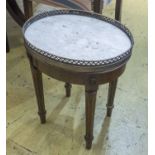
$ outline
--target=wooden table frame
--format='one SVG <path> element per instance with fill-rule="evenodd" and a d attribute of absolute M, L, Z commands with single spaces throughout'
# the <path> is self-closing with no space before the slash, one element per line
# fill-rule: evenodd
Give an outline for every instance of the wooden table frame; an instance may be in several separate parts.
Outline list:
<path fill-rule="evenodd" d="M 43 89 L 42 76 L 42 72 L 53 78 L 62 81 L 66 83 L 65 85 L 66 91 L 66 96 L 69 97 L 71 93 L 71 84 L 77 84 L 85 86 L 85 94 L 86 116 L 86 133 L 85 137 L 86 141 L 86 149 L 90 149 L 92 145 L 93 135 L 93 130 L 95 107 L 97 90 L 99 85 L 102 84 L 109 83 L 108 99 L 107 104 L 107 116 L 110 117 L 112 113 L 112 110 L 114 106 L 114 98 L 117 84 L 117 80 L 120 75 L 124 72 L 126 64 L 131 55 L 132 47 L 127 51 L 121 55 L 111 59 L 96 61 L 87 61 L 75 60 L 63 58 L 50 54 L 35 47 L 24 38 L 25 42 L 25 46 L 27 50 L 27 53 L 30 63 L 32 74 L 38 105 L 38 113 L 40 117 L 41 123 L 46 123 L 46 113 L 44 101 Z M 88 12 L 73 10 L 58 10 L 56 11 L 51 11 L 48 13 L 43 13 L 40 15 L 32 18 L 24 25 L 23 30 L 23 34 L 29 25 L 37 20 L 46 16 L 61 14 L 78 14 L 86 16 L 90 16 L 98 19 L 103 20 L 117 26 L 118 27 L 127 34 L 130 40 L 133 47 L 133 39 L 132 35 L 128 29 L 123 25 L 116 21 L 98 14 L 93 14 Z"/>
<path fill-rule="evenodd" d="M 51 65 L 50 62 L 42 62 L 34 56 L 28 53 L 33 80 L 37 99 L 38 109 L 38 115 L 39 113 L 41 123 L 44 124 L 46 121 L 46 113 L 44 101 L 43 86 L 42 77 L 42 73 L 43 73 L 58 80 L 64 81 L 65 83 L 66 93 L 66 97 L 70 97 L 71 91 L 71 83 L 73 84 L 77 84 L 84 85 L 85 87 L 85 106 L 86 126 L 86 133 L 85 137 L 86 143 L 86 147 L 87 149 L 91 149 L 93 138 L 93 133 L 94 117 L 95 111 L 96 97 L 99 84 L 109 83 L 108 100 L 106 105 L 107 109 L 107 117 L 111 117 L 113 106 L 114 108 L 114 99 L 116 90 L 117 80 L 120 75 L 124 72 L 125 68 L 125 64 L 113 71 L 106 73 L 80 73 L 82 72 L 76 73 L 61 69 Z M 83 80 L 79 81 L 81 80 L 79 79 L 85 79 Z"/>

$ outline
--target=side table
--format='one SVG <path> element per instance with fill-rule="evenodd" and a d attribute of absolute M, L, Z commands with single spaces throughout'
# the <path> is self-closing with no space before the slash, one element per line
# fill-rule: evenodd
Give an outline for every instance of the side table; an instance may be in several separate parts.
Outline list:
<path fill-rule="evenodd" d="M 124 72 L 126 64 L 130 57 L 133 45 L 134 44 L 132 35 L 128 29 L 118 21 L 109 18 L 95 13 L 75 10 L 56 10 L 42 13 L 29 19 L 23 26 L 23 33 L 28 56 L 30 63 L 38 105 L 38 112 L 42 124 L 46 122 L 46 113 L 44 101 L 42 78 L 42 72 L 58 80 L 65 82 L 66 96 L 70 97 L 71 88 L 71 84 L 77 84 L 86 86 L 85 87 L 86 122 L 86 133 L 85 137 L 86 141 L 86 148 L 90 149 L 92 145 L 93 135 L 93 129 L 96 98 L 98 87 L 101 84 L 109 83 L 109 88 L 107 108 L 107 116 L 111 116 L 112 111 L 114 104 L 114 99 L 118 77 Z"/>

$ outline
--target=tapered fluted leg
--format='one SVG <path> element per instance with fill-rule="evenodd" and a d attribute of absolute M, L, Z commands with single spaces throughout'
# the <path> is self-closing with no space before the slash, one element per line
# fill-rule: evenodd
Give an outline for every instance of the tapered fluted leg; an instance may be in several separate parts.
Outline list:
<path fill-rule="evenodd" d="M 93 136 L 93 132 L 94 118 L 95 108 L 96 100 L 96 96 L 98 87 L 97 85 L 93 85 L 91 86 L 89 85 L 85 87 L 85 97 L 86 113 L 86 133 L 85 137 L 86 143 L 86 148 L 89 149 L 90 149 L 92 145 Z"/>
<path fill-rule="evenodd" d="M 34 84 L 37 101 L 38 107 L 38 113 L 40 117 L 40 120 L 42 124 L 46 122 L 46 113 L 44 101 L 43 87 L 42 78 L 42 74 L 36 67 L 35 68 L 31 62 L 30 60 L 30 63 L 32 74 Z"/>
<path fill-rule="evenodd" d="M 107 116 L 110 117 L 111 117 L 113 106 L 114 108 L 114 99 L 117 85 L 117 79 L 109 83 L 108 99 L 107 104 Z"/>
<path fill-rule="evenodd" d="M 65 85 L 66 93 L 66 97 L 70 97 L 71 93 L 71 89 L 72 85 L 71 84 L 66 82 Z"/>

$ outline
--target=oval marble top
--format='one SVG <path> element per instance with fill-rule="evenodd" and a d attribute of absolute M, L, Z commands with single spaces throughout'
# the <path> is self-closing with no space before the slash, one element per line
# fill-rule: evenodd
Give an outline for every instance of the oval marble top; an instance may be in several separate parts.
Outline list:
<path fill-rule="evenodd" d="M 105 21 L 94 18 L 88 16 L 84 16 L 68 14 L 61 14 L 57 15 L 44 17 L 34 22 L 27 27 L 24 33 L 25 39 L 32 45 L 37 48 L 50 54 L 55 55 L 62 58 L 77 60 L 88 61 L 96 61 L 114 58 L 122 54 L 127 51 L 131 48 L 131 41 L 126 33 L 116 26 Z"/>

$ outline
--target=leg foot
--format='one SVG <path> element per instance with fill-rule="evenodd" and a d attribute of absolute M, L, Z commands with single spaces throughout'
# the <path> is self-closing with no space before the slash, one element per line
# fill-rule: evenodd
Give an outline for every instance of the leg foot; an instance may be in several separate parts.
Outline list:
<path fill-rule="evenodd" d="M 111 117 L 112 113 L 112 110 L 114 106 L 114 100 L 116 89 L 117 83 L 117 79 L 115 80 L 110 83 L 109 84 L 108 97 L 108 101 L 106 107 L 107 105 L 107 117 Z"/>
<path fill-rule="evenodd" d="M 40 120 L 41 124 L 45 124 L 46 122 L 46 111 L 43 112 L 45 113 L 42 113 L 38 112 L 39 117 L 40 115 Z"/>
<path fill-rule="evenodd" d="M 69 83 L 65 83 L 66 95 L 66 97 L 70 97 L 71 93 L 71 89 L 72 85 Z"/>
<path fill-rule="evenodd" d="M 87 150 L 91 149 L 92 145 L 93 137 L 92 135 L 87 136 L 89 135 L 85 136 L 86 144 L 86 149 L 89 149 Z"/>

